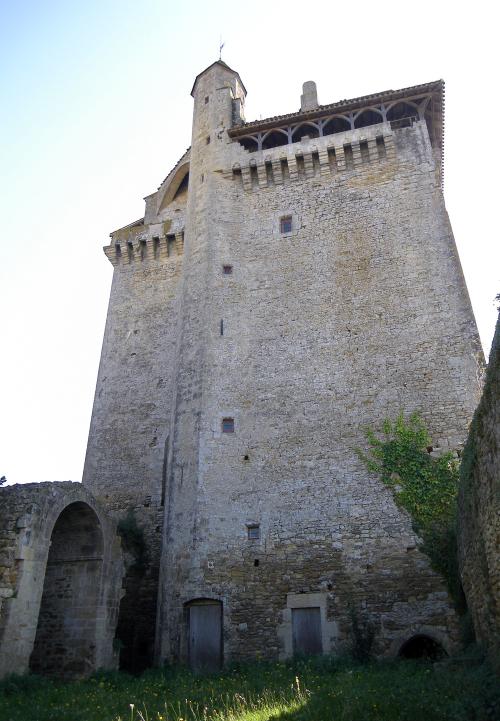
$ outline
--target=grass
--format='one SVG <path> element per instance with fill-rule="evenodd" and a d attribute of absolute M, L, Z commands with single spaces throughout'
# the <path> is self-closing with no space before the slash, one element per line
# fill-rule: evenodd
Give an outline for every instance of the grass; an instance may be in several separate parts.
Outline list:
<path fill-rule="evenodd" d="M 217 675 L 195 676 L 185 669 L 151 670 L 136 678 L 122 673 L 100 673 L 85 681 L 67 683 L 52 681 L 33 676 L 11 677 L 0 684 L 0 721 L 359 721 L 498 721 L 500 717 L 500 684 L 485 664 L 458 665 L 436 665 L 406 661 L 377 663 L 362 665 L 323 657 L 287 663 L 256 663 L 235 667 Z"/>

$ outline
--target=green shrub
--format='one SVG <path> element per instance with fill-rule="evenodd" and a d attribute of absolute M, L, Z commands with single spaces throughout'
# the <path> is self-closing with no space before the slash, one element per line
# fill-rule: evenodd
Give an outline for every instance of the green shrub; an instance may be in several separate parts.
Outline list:
<path fill-rule="evenodd" d="M 415 532 L 423 539 L 421 550 L 428 555 L 435 570 L 443 575 L 459 612 L 465 612 L 465 600 L 461 586 L 458 566 L 456 529 L 457 499 L 459 476 L 459 463 L 452 453 L 445 453 L 438 457 L 431 456 L 432 442 L 424 423 L 418 414 L 414 413 L 406 421 L 402 413 L 393 421 L 386 419 L 383 424 L 383 437 L 379 438 L 373 429 L 366 429 L 366 436 L 369 446 L 368 454 L 357 448 L 357 453 L 370 471 L 376 473 L 385 485 L 390 488 L 397 504 L 410 514 Z"/>

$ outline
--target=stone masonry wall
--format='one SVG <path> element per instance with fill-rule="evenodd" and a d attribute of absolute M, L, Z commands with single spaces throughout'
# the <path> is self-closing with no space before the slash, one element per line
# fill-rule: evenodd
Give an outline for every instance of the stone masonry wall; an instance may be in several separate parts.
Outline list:
<path fill-rule="evenodd" d="M 500 321 L 499 317 L 490 355 L 483 395 L 476 411 L 462 459 L 461 482 L 459 501 L 459 552 L 462 581 L 468 605 L 472 615 L 477 639 L 488 651 L 495 666 L 500 674 Z"/>
<path fill-rule="evenodd" d="M 125 582 L 125 595 L 121 603 L 117 634 L 121 648 L 121 666 L 130 670 L 140 670 L 152 662 L 154 644 L 161 536 L 172 392 L 172 378 L 175 359 L 177 327 L 177 291 L 182 272 L 183 250 L 182 238 L 186 198 L 184 194 L 154 216 L 156 223 L 134 227 L 113 235 L 112 242 L 106 252 L 114 266 L 114 273 L 83 477 L 83 482 L 117 520 L 125 519 L 131 511 L 144 536 L 145 552 L 139 564 L 133 553 L 126 553 L 127 571 Z"/>
<path fill-rule="evenodd" d="M 113 644 L 118 615 L 123 568 L 120 542 L 116 534 L 116 527 L 80 483 L 39 483 L 9 486 L 0 489 L 0 597 L 3 602 L 0 608 L 0 677 L 10 673 L 23 673 L 31 668 L 43 673 L 69 677 L 84 676 L 100 668 L 115 668 L 117 660 Z"/>
<path fill-rule="evenodd" d="M 454 447 L 462 443 L 478 397 L 479 342 L 438 179 L 425 122 L 399 130 L 383 129 L 386 154 L 365 158 L 353 152 L 353 162 L 322 173 L 312 154 L 320 139 L 272 150 L 269 165 L 256 152 L 256 171 L 247 178 L 231 174 L 248 162 L 249 154 L 224 134 L 231 121 L 224 114 L 234 78 L 218 77 L 216 69 L 197 80 L 185 246 L 182 340 L 174 413 L 161 591 L 161 657 L 186 659 L 183 605 L 197 597 L 223 600 L 225 658 L 265 655 L 272 658 L 289 652 L 289 614 L 298 597 L 323 594 L 329 633 L 324 650 L 336 650 L 349 642 L 350 605 L 376 624 L 379 653 L 394 652 L 413 633 L 428 633 L 450 648 L 458 641 L 453 610 L 443 582 L 420 552 L 408 516 L 395 506 L 389 491 L 365 471 L 354 452 L 364 441 L 363 427 L 380 425 L 384 418 L 417 410 L 424 416 L 437 446 Z M 304 155 L 310 150 L 311 165 L 296 159 L 297 171 L 278 183 L 273 173 L 272 154 Z M 247 539 L 247 525 L 260 523 L 260 541 Z M 292 215 L 292 232 L 280 234 L 280 217 Z M 234 417 L 235 433 L 222 433 L 221 420 Z M 232 276 L 222 274 L 222 265 L 233 264 Z M 351 141 L 364 140 L 361 131 Z"/>

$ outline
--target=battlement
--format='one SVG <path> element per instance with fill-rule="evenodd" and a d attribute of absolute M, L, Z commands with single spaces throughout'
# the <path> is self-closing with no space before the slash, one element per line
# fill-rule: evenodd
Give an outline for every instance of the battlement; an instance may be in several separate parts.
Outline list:
<path fill-rule="evenodd" d="M 184 231 L 173 233 L 167 233 L 163 235 L 150 235 L 151 229 L 139 230 L 135 235 L 131 233 L 128 237 L 113 239 L 111 244 L 102 248 L 113 266 L 122 265 L 129 265 L 135 262 L 177 260 L 184 254 Z"/>
<path fill-rule="evenodd" d="M 382 161 L 392 162 L 396 157 L 394 133 L 389 123 L 382 123 L 366 128 L 338 133 L 335 137 L 311 138 L 304 136 L 299 141 L 286 146 L 281 146 L 268 151 L 261 150 L 251 154 L 247 163 L 238 162 L 233 165 L 232 172 L 233 178 L 240 179 L 244 189 L 249 191 L 320 176 L 328 176 Z M 421 121 L 413 120 L 409 127 L 416 127 Z"/>

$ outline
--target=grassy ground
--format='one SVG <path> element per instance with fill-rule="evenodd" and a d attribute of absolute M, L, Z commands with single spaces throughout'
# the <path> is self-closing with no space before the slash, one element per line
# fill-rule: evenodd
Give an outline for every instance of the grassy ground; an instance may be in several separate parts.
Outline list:
<path fill-rule="evenodd" d="M 261 663 L 238 667 L 217 675 L 196 677 L 184 669 L 148 671 L 140 677 L 131 677 L 125 674 L 99 674 L 86 681 L 69 683 L 53 682 L 32 676 L 7 679 L 0 686 L 0 721 L 269 721 L 474 721 L 500 721 L 500 685 L 486 665 L 433 665 L 407 661 L 362 665 L 319 658 L 285 664 Z"/>

